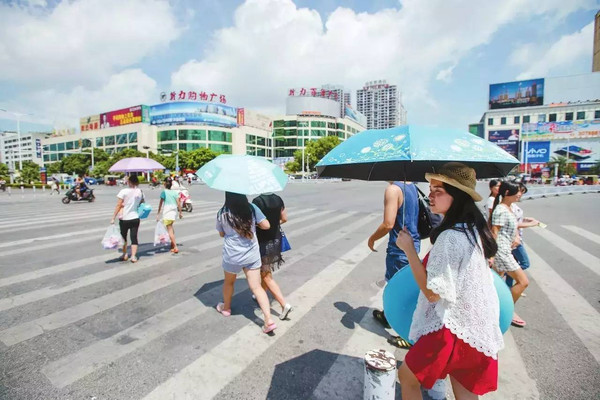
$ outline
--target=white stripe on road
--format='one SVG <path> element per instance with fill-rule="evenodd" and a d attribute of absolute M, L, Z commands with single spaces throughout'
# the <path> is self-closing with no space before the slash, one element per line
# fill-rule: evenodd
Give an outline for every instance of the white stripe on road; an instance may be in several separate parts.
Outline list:
<path fill-rule="evenodd" d="M 277 341 L 284 337 L 286 332 L 294 327 L 297 322 L 342 281 L 362 262 L 370 255 L 371 251 L 362 240 L 356 246 L 337 260 L 329 265 L 302 286 L 288 296 L 290 303 L 299 305 L 294 309 L 294 319 L 280 324 L 275 336 L 271 337 L 266 335 L 253 322 L 249 323 L 162 384 L 143 399 L 147 400 L 188 399 L 213 398 L 230 382 L 258 357 Z M 369 216 L 360 221 L 363 226 L 368 222 L 378 218 Z M 358 221 L 347 227 L 348 232 L 359 227 Z M 240 351 L 240 343 L 244 344 L 244 351 Z M 375 246 L 379 246 L 386 241 L 381 241 Z M 341 235 L 334 239 L 342 239 Z"/>
<path fill-rule="evenodd" d="M 0 339 L 5 345 L 10 346 L 41 335 L 46 332 L 57 329 L 117 306 L 134 299 L 208 271 L 209 267 L 219 263 L 221 256 L 216 256 L 198 265 L 190 266 L 134 285 L 60 311 L 38 319 L 31 321 L 0 331 Z"/>
<path fill-rule="evenodd" d="M 141 322 L 111 337 L 96 343 L 73 354 L 48 364 L 42 371 L 54 386 L 62 388 L 82 378 L 90 373 L 143 346 L 152 340 L 178 327 L 208 310 L 198 299 L 192 298 L 159 314 Z M 286 260 L 286 268 L 290 267 L 301 260 L 327 247 L 338 240 L 346 233 L 360 228 L 376 217 L 366 217 L 350 225 L 332 232 L 325 239 L 321 239 L 301 247 L 294 252 L 301 255 Z M 124 337 L 133 338 L 124 345 L 120 339 Z"/>
<path fill-rule="evenodd" d="M 72 280 L 67 284 L 59 287 L 53 286 L 47 287 L 6 298 L 0 299 L 0 311 L 4 311 L 9 309 L 45 299 L 83 287 L 94 284 L 120 276 L 126 275 L 152 267 L 165 260 L 161 258 L 157 259 L 151 257 L 150 259 L 129 268 L 114 268 L 102 271 Z M 216 247 L 222 243 L 222 239 L 219 238 L 214 240 L 206 242 L 199 246 L 192 247 L 192 249 L 207 250 Z M 312 214 L 305 217 L 294 220 L 291 226 L 317 217 L 317 214 Z M 191 236 L 195 238 L 213 237 L 217 234 L 213 231 L 210 231 Z M 72 263 L 68 263 L 67 269 L 75 268 Z M 64 265 L 58 268 L 54 267 L 49 267 L 59 270 L 64 270 Z M 85 260 L 79 264 L 84 264 Z"/>
<path fill-rule="evenodd" d="M 599 333 L 600 321 L 600 315 L 585 299 L 581 297 L 577 291 L 564 280 L 539 255 L 526 245 L 526 249 L 535 268 L 528 269 L 528 272 L 540 287 L 554 306 L 595 359 L 597 363 L 600 363 L 600 337 Z"/>
<path fill-rule="evenodd" d="M 595 234 L 579 227 L 578 226 L 568 225 L 563 225 L 562 227 L 589 240 L 595 242 L 595 243 L 600 245 L 600 235 Z"/>
<path fill-rule="evenodd" d="M 160 285 L 162 281 L 174 275 L 178 276 L 176 271 L 104 296 L 82 304 L 0 331 L 0 341 L 9 346 L 39 335 L 49 330 L 55 329 L 113 307 L 121 303 L 115 303 L 115 299 L 121 299 L 125 298 L 124 302 L 136 297 L 144 295 L 157 289 L 148 291 L 148 281 L 155 285 Z M 49 287 L 0 300 L 0 309 L 4 310 L 46 298 L 108 279 L 142 270 L 159 264 L 168 258 L 161 256 L 156 256 L 148 261 L 126 269 L 113 269 L 86 276 L 75 280 L 69 285 L 57 288 Z M 205 244 L 205 249 L 217 247 L 221 244 L 223 239 L 219 238 Z M 297 219 L 289 223 L 290 226 L 317 217 L 313 214 L 304 219 Z M 205 263 L 201 265 L 210 265 L 219 261 L 221 256 L 209 259 L 209 264 Z M 215 235 L 214 231 L 209 234 Z M 92 310 L 96 311 L 89 315 Z"/>
<path fill-rule="evenodd" d="M 565 253 L 598 275 L 600 275 L 600 259 L 580 248 L 574 245 L 560 236 L 547 229 L 532 229 L 531 231 L 540 236 Z"/>

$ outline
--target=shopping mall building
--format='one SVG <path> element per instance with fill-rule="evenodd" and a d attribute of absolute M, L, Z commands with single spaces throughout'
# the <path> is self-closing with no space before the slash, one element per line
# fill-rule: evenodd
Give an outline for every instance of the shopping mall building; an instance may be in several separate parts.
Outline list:
<path fill-rule="evenodd" d="M 57 135 L 42 140 L 43 160 L 44 165 L 58 161 L 71 154 L 92 148 L 100 148 L 111 154 L 130 148 L 145 152 L 172 154 L 178 151 L 189 151 L 201 148 L 208 148 L 218 153 L 233 154 L 249 154 L 268 158 L 282 164 L 291 158 L 295 150 L 303 148 L 309 141 L 325 136 L 338 136 L 343 140 L 357 132 L 365 129 L 358 116 L 341 118 L 339 102 L 331 99 L 315 97 L 304 97 L 288 98 L 286 115 L 274 119 L 247 109 L 232 107 L 221 102 L 193 101 L 184 98 L 192 92 L 180 92 L 174 96 L 172 92 L 170 101 L 161 96 L 166 101 L 153 106 L 141 105 L 81 118 L 79 134 Z"/>
<path fill-rule="evenodd" d="M 578 75 L 535 79 L 513 82 L 491 84 L 489 91 L 489 107 L 478 124 L 473 124 L 469 127 L 472 133 L 479 131 L 481 136 L 503 148 L 521 161 L 521 170 L 536 173 L 549 172 L 547 163 L 556 157 L 562 156 L 567 158 L 570 164 L 575 166 L 578 173 L 583 174 L 600 160 L 600 72 Z"/>

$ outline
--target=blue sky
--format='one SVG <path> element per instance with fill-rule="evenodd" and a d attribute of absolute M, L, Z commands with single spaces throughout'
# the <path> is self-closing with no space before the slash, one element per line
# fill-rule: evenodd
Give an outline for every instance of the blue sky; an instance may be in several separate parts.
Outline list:
<path fill-rule="evenodd" d="M 34 114 L 23 119 L 60 128 L 77 127 L 79 117 L 140 104 L 156 104 L 160 91 L 181 90 L 202 90 L 226 94 L 230 105 L 255 109 L 270 114 L 283 114 L 288 87 L 314 87 L 326 83 L 340 84 L 353 92 L 367 81 L 381 79 L 398 85 L 402 92 L 410 123 L 467 128 L 468 123 L 478 121 L 487 106 L 489 84 L 522 79 L 578 74 L 591 72 L 593 19 L 600 6 L 599 1 L 517 0 L 503 2 L 472 0 L 339 1 L 327 0 L 170 0 L 31 0 L 27 1 L 1 1 L 0 6 L 0 108 Z M 0 129 L 10 129 L 14 122 L 0 121 Z M 0 112 L 0 119 L 12 119 L 12 115 Z"/>

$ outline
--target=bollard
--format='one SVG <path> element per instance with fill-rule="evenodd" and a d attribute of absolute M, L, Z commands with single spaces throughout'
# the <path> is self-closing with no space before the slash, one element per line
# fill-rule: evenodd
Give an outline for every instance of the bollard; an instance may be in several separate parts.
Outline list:
<path fill-rule="evenodd" d="M 21 191 L 22 196 L 24 193 L 24 186 L 21 185 L 20 187 Z"/>
<path fill-rule="evenodd" d="M 8 190 L 8 195 L 11 196 L 12 195 L 11 190 L 12 192 L 12 188 L 10 186 L 6 189 Z"/>
<path fill-rule="evenodd" d="M 42 189 L 43 193 L 45 193 L 46 186 L 44 185 L 43 184 Z"/>
<path fill-rule="evenodd" d="M 32 187 L 33 191 L 34 196 L 36 193 L 36 189 L 35 185 Z"/>
<path fill-rule="evenodd" d="M 372 350 L 365 353 L 364 366 L 364 387 L 363 400 L 391 400 L 395 399 L 396 374 L 396 360 L 392 353 L 385 350 Z"/>

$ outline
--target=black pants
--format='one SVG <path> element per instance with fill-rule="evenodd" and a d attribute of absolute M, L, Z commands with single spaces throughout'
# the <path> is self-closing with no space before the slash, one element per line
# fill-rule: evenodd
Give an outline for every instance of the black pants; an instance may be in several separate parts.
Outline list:
<path fill-rule="evenodd" d="M 127 243 L 127 234 L 130 229 L 131 231 L 130 236 L 132 245 L 138 245 L 138 231 L 140 223 L 140 218 L 129 220 L 120 220 L 119 224 L 122 237 Z"/>

